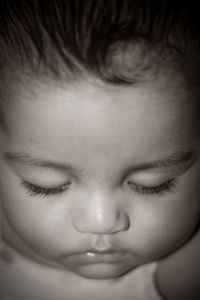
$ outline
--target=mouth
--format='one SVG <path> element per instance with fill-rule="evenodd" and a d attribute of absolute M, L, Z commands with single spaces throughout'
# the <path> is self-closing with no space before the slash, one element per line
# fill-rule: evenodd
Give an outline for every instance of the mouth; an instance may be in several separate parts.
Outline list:
<path fill-rule="evenodd" d="M 73 254 L 66 257 L 64 259 L 65 262 L 71 264 L 87 265 L 94 264 L 114 264 L 119 263 L 127 258 L 128 254 L 126 252 L 122 251 L 117 251 L 112 249 L 108 249 L 103 251 L 99 251 L 94 249 L 88 249 L 87 251 Z"/>

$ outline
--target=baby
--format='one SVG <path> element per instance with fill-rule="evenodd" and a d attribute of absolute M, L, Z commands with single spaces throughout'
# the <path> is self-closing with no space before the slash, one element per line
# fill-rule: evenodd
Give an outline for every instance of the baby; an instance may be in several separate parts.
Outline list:
<path fill-rule="evenodd" d="M 173 295 L 163 282 L 165 269 L 161 267 L 164 258 L 187 243 L 198 229 L 200 210 L 200 200 L 199 115 L 199 56 L 200 41 L 197 22 L 191 10 L 182 3 L 176 6 L 168 1 L 140 0 L 120 1 L 70 0 L 36 1 L 2 1 L 0 5 L 1 16 L 0 23 L 0 62 L 1 66 L 0 85 L 1 128 L 0 133 L 0 173 L 1 228 L 0 299 L 35 300 L 149 300 L 167 299 L 173 300 Z"/>

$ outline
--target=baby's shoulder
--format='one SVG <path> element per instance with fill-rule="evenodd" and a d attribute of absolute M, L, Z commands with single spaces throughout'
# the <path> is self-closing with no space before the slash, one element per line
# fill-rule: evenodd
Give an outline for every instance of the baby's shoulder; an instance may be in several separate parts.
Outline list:
<path fill-rule="evenodd" d="M 158 265 L 158 263 L 157 262 L 153 262 L 140 266 L 133 271 L 131 276 L 132 278 L 131 283 L 130 281 L 132 291 L 134 296 L 133 299 L 139 299 L 158 300 L 162 300 L 162 298 L 157 288 L 157 286 L 155 280 L 155 276 Z"/>
<path fill-rule="evenodd" d="M 0 299 L 4 299 L 25 300 L 40 300 L 40 299 L 44 300 L 51 299 L 52 293 L 51 286 L 49 283 L 46 275 L 48 274 L 48 268 L 43 266 L 37 265 L 33 262 L 25 257 L 15 252 L 11 260 L 0 259 Z"/>
<path fill-rule="evenodd" d="M 200 231 L 198 231 L 194 237 L 186 244 L 178 250 L 166 258 L 160 261 L 158 267 L 156 276 L 159 287 L 166 299 L 171 300 L 177 300 L 181 299 L 188 300 L 200 300 L 200 287 L 199 283 L 200 273 Z"/>

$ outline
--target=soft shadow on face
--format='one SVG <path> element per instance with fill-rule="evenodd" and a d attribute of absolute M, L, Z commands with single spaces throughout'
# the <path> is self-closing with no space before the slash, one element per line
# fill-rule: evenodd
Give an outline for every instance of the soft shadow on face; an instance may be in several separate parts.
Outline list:
<path fill-rule="evenodd" d="M 47 85 L 33 80 L 29 87 L 14 85 L 7 91 L 10 103 L 6 116 L 9 134 L 1 133 L 1 168 L 4 175 L 0 179 L 3 216 L 3 234 L 10 244 L 19 251 L 37 261 L 89 278 L 115 278 L 141 264 L 158 259 L 179 246 L 187 239 L 196 225 L 199 214 L 199 163 L 197 142 L 193 134 L 195 130 L 193 123 L 194 107 L 186 89 L 175 84 L 173 80 L 163 75 L 163 79 L 140 86 L 117 87 L 100 83 L 77 82 L 67 86 L 59 86 L 51 82 Z"/>

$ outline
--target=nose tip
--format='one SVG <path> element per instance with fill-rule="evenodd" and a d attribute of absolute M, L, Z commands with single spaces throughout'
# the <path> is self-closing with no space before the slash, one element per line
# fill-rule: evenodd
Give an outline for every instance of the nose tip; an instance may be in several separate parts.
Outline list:
<path fill-rule="evenodd" d="M 99 234 L 103 235 L 112 234 L 122 231 L 125 231 L 129 227 L 129 223 L 128 218 L 124 215 L 125 216 L 119 215 L 115 217 L 117 218 L 111 218 L 107 217 L 107 219 L 101 215 L 97 216 L 92 218 L 94 219 L 88 218 L 86 219 L 88 220 L 83 220 L 83 218 L 78 218 L 74 223 L 74 227 L 78 232 L 83 233 Z"/>
<path fill-rule="evenodd" d="M 116 202 L 109 199 L 111 198 L 103 197 L 97 193 L 85 206 L 80 209 L 78 213 L 74 216 L 73 221 L 73 225 L 76 230 L 81 233 L 88 233 L 102 235 L 113 234 L 118 232 L 128 230 L 130 223 L 129 218 L 125 211 L 119 207 Z"/>

